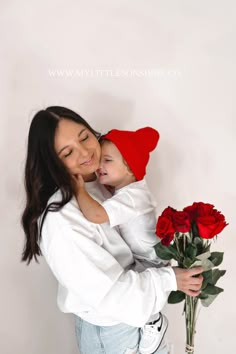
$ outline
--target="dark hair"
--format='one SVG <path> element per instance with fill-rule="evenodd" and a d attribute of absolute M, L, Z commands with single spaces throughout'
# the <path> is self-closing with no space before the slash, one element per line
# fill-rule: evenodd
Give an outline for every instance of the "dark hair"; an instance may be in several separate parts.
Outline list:
<path fill-rule="evenodd" d="M 59 121 L 63 119 L 67 119 L 83 125 L 91 131 L 95 136 L 99 138 L 100 134 L 93 130 L 89 124 L 79 115 L 71 110 L 64 107 L 56 106 L 52 106 L 38 112 L 34 116 L 29 129 L 27 153 L 25 168 L 25 176 L 26 204 L 21 220 L 25 235 L 25 243 L 21 260 L 26 261 L 28 265 L 33 257 L 38 263 L 37 256 L 41 256 L 41 251 L 39 245 L 41 237 L 42 226 L 46 215 L 48 211 L 58 211 L 73 197 L 73 187 L 72 178 L 57 155 L 54 148 L 54 140 L 55 134 Z M 47 205 L 49 199 L 57 189 L 60 189 L 62 194 L 62 201 L 51 203 Z M 39 228 L 38 219 L 43 213 Z"/>

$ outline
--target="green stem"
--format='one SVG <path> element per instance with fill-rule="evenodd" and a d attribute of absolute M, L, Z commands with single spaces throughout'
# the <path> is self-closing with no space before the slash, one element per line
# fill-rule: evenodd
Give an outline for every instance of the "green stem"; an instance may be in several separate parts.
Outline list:
<path fill-rule="evenodd" d="M 194 352 L 194 339 L 196 323 L 196 312 L 198 300 L 197 298 L 187 295 L 186 294 L 185 301 L 185 310 L 186 330 L 186 353 L 191 354 L 195 353 Z"/>
<path fill-rule="evenodd" d="M 181 256 L 182 254 L 179 248 L 178 238 L 179 234 L 177 231 L 175 234 L 175 242 L 178 253 L 181 258 Z"/>

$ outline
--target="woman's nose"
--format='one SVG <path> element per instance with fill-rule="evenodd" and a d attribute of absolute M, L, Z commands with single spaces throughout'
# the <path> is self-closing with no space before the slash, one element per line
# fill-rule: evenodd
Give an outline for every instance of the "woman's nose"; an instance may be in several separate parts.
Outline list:
<path fill-rule="evenodd" d="M 82 157 L 87 157 L 88 155 L 88 149 L 85 147 L 81 145 L 78 147 L 78 153 L 79 157 L 80 157 L 84 158 Z"/>

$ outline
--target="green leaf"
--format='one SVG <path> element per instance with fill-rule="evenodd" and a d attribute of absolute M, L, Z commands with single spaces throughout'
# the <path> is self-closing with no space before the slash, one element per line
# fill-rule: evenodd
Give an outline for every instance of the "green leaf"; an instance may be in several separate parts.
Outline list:
<path fill-rule="evenodd" d="M 212 283 L 212 270 L 207 270 L 209 271 L 206 271 L 202 273 L 203 277 L 203 282 L 202 289 L 204 289 L 208 283 Z"/>
<path fill-rule="evenodd" d="M 195 237 L 194 238 L 194 244 L 197 245 L 203 245 L 203 239 L 197 236 Z"/>
<path fill-rule="evenodd" d="M 155 244 L 155 249 L 157 256 L 164 260 L 171 260 L 173 258 L 178 261 L 178 253 L 176 249 L 171 245 L 169 246 L 165 246 L 161 244 L 161 242 L 156 245 Z"/>
<path fill-rule="evenodd" d="M 214 266 L 214 264 L 208 259 L 204 259 L 206 260 L 198 260 L 194 262 L 191 266 L 191 268 L 199 266 L 202 266 L 204 271 L 207 271 L 213 268 Z"/>
<path fill-rule="evenodd" d="M 218 281 L 220 277 L 224 275 L 226 271 L 224 270 L 214 269 L 202 273 L 203 277 L 202 290 L 205 290 L 207 288 L 208 284 L 215 285 L 217 281 Z"/>
<path fill-rule="evenodd" d="M 171 260 L 173 257 L 172 253 L 170 253 L 169 249 L 168 251 L 168 247 L 164 246 L 160 243 L 159 243 L 154 247 L 155 249 L 155 253 L 156 251 L 157 256 L 164 260 Z"/>
<path fill-rule="evenodd" d="M 198 296 L 198 297 L 201 301 L 202 299 L 206 299 L 210 296 L 206 294 L 205 294 L 203 290 Z"/>
<path fill-rule="evenodd" d="M 208 284 L 204 290 L 204 293 L 210 295 L 216 295 L 224 291 L 223 289 L 214 285 L 210 284 Z"/>
<path fill-rule="evenodd" d="M 210 252 L 210 248 L 211 244 L 210 244 L 206 247 L 204 247 L 204 251 L 206 252 Z"/>
<path fill-rule="evenodd" d="M 168 303 L 173 304 L 179 303 L 180 302 L 184 300 L 185 298 L 185 294 L 183 292 L 179 291 L 172 291 L 169 296 L 168 299 Z"/>
<path fill-rule="evenodd" d="M 193 261 L 195 258 L 197 254 L 197 246 L 193 244 L 189 244 L 186 249 L 186 256 L 189 258 Z"/>
<path fill-rule="evenodd" d="M 216 283 L 219 279 L 221 277 L 226 273 L 226 270 L 224 270 L 214 269 L 212 272 L 212 279 L 208 281 L 210 282 L 208 283 L 215 285 Z"/>
<path fill-rule="evenodd" d="M 204 279 L 202 283 L 201 291 L 202 290 L 204 290 L 207 286 L 209 284 L 208 281 Z"/>
<path fill-rule="evenodd" d="M 193 243 L 196 245 L 198 253 L 202 253 L 203 251 L 203 241 L 200 237 L 196 237 L 193 239 Z"/>
<path fill-rule="evenodd" d="M 218 294 L 215 295 L 208 295 L 207 298 L 205 298 L 201 299 L 201 304 L 205 307 L 211 306 L 210 305 L 215 299 L 218 295 Z"/>
<path fill-rule="evenodd" d="M 170 252 L 174 255 L 172 256 L 175 256 L 175 259 L 178 260 L 179 256 L 180 256 L 176 248 L 176 245 L 174 244 L 172 245 L 171 245 L 168 247 Z"/>
<path fill-rule="evenodd" d="M 212 263 L 215 265 L 213 266 L 217 266 L 221 264 L 223 260 L 223 257 L 224 253 L 222 252 L 212 252 L 211 255 L 211 257 L 209 258 Z"/>
<path fill-rule="evenodd" d="M 211 255 L 211 253 L 210 252 L 206 252 L 204 253 L 203 253 L 199 255 L 198 255 L 195 257 L 199 260 L 203 260 L 208 259 Z"/>
<path fill-rule="evenodd" d="M 193 260 L 187 257 L 185 259 L 184 257 L 183 263 L 183 267 L 186 268 L 190 268 L 193 262 Z"/>

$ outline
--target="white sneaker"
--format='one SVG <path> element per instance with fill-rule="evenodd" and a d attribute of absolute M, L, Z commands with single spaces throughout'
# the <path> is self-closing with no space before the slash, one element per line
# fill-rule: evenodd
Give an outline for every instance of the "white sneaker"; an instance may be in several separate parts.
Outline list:
<path fill-rule="evenodd" d="M 155 321 L 151 323 L 145 325 L 141 330 L 141 338 L 139 346 L 139 352 L 142 354 L 151 354 L 155 352 L 160 346 L 168 326 L 168 321 L 166 317 L 163 314 L 159 313 L 159 318 Z"/>

